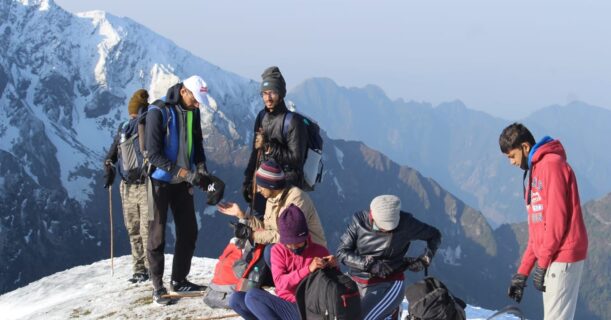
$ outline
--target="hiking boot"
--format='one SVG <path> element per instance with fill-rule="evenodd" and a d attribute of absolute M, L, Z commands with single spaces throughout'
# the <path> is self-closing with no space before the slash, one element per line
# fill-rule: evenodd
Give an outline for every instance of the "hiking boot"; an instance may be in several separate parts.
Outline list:
<path fill-rule="evenodd" d="M 208 286 L 203 286 L 192 283 L 185 279 L 186 280 L 180 281 L 176 281 L 172 280 L 170 283 L 170 291 L 175 294 L 188 293 L 199 292 L 203 292 L 207 287 Z"/>
<path fill-rule="evenodd" d="M 127 279 L 132 283 L 137 283 L 144 282 L 148 280 L 149 280 L 149 275 L 146 273 L 134 273 L 132 277 L 133 278 Z"/>
<path fill-rule="evenodd" d="M 160 305 L 168 305 L 176 303 L 176 299 L 173 299 L 166 297 L 163 296 L 168 294 L 168 293 L 165 287 L 161 287 L 161 288 L 156 290 L 154 289 L 152 294 L 153 300 L 154 303 Z"/>

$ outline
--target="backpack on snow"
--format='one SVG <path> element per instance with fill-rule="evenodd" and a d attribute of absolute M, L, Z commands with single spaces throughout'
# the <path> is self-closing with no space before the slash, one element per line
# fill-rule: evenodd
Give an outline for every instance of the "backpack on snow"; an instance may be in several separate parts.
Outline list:
<path fill-rule="evenodd" d="M 299 113 L 292 111 L 287 111 L 284 117 L 282 135 L 286 141 L 289 127 L 293 117 L 304 123 L 307 131 L 307 149 L 303 169 L 305 184 L 307 190 L 314 190 L 315 185 L 322 181 L 323 168 L 324 166 L 322 160 L 323 139 L 320 133 L 320 127 L 315 121 Z"/>
<path fill-rule="evenodd" d="M 301 319 L 316 320 L 336 319 L 342 320 L 361 319 L 361 300 L 357 285 L 349 276 L 342 274 L 337 268 L 326 268 L 315 271 L 302 280 L 298 286 L 295 294 Z"/>
<path fill-rule="evenodd" d="M 407 287 L 405 291 L 405 295 L 409 304 L 408 308 L 409 316 L 407 319 L 412 320 L 466 320 L 465 310 L 466 305 L 462 300 L 452 295 L 444 284 L 436 278 L 428 277 Z"/>
<path fill-rule="evenodd" d="M 206 304 L 212 308 L 220 308 L 231 309 L 228 304 L 228 297 L 234 290 L 240 278 L 234 274 L 233 265 L 242 258 L 245 241 L 234 237 L 230 241 L 219 258 L 214 270 L 214 274 L 203 300 Z"/>
<path fill-rule="evenodd" d="M 251 245 L 250 242 L 246 242 L 242 257 L 233 264 L 233 268 L 234 274 L 239 278 L 235 288 L 236 291 L 246 292 L 252 288 L 260 288 L 264 286 L 274 286 L 270 268 L 267 265 L 264 258 L 264 252 L 266 245 L 262 244 L 257 244 Z"/>

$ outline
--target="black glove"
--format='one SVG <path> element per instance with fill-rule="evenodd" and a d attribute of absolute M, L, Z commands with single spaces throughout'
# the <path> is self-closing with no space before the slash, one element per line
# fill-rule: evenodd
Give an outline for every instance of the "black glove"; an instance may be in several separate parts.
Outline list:
<path fill-rule="evenodd" d="M 421 258 L 411 257 L 404 257 L 403 264 L 403 269 L 406 269 L 412 272 L 420 272 L 424 270 L 426 266 L 424 262 Z"/>
<path fill-rule="evenodd" d="M 116 173 L 115 169 L 110 160 L 106 160 L 104 166 L 104 188 L 106 189 L 114 183 L 114 178 L 115 180 Z"/>
<path fill-rule="evenodd" d="M 187 182 L 194 186 L 200 185 L 199 184 L 201 178 L 200 174 L 195 171 L 188 171 L 188 172 L 184 178 L 182 179 Z"/>
<path fill-rule="evenodd" d="M 385 278 L 390 275 L 393 271 L 393 270 L 386 262 L 379 260 L 373 262 L 369 268 L 368 272 L 374 276 L 377 277 L 381 278 Z"/>
<path fill-rule="evenodd" d="M 249 226 L 245 224 L 241 223 L 233 223 L 234 231 L 234 236 L 239 239 L 247 240 L 251 239 L 253 232 L 252 228 Z"/>
<path fill-rule="evenodd" d="M 508 290 L 508 296 L 512 299 L 516 301 L 518 304 L 521 301 L 526 284 L 527 276 L 525 275 L 519 274 L 515 274 L 512 278 L 510 286 Z"/>
<path fill-rule="evenodd" d="M 545 292 L 546 288 L 544 284 L 545 279 L 545 275 L 547 270 L 548 269 L 540 267 L 537 263 L 533 274 L 533 284 L 536 289 L 540 291 Z"/>
<path fill-rule="evenodd" d="M 201 177 L 200 182 L 200 186 L 203 190 L 203 191 L 207 193 L 207 205 L 215 205 L 219 203 L 222 199 L 224 195 L 225 184 L 222 180 L 215 176 L 207 174 Z"/>
<path fill-rule="evenodd" d="M 245 201 L 250 204 L 252 203 L 253 191 L 252 186 L 253 188 L 252 181 L 250 180 L 245 180 L 242 186 L 242 194 Z"/>

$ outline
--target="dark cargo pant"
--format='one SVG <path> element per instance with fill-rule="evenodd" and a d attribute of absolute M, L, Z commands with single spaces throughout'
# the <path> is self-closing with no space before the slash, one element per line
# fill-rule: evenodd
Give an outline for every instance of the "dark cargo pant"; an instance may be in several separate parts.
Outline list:
<path fill-rule="evenodd" d="M 191 185 L 185 182 L 174 184 L 170 184 L 153 180 L 153 198 L 155 206 L 153 219 L 149 225 L 149 239 L 147 252 L 150 268 L 150 277 L 156 290 L 163 287 L 164 261 L 165 235 L 168 209 L 172 210 L 175 226 L 176 240 L 173 260 L 171 280 L 180 281 L 185 280 L 190 271 L 191 261 L 195 248 L 198 230 L 193 199 L 193 189 Z"/>

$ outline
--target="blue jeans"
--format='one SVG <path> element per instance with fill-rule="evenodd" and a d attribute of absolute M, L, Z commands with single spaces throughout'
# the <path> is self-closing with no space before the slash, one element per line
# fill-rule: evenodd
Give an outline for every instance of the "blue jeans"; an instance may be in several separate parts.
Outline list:
<path fill-rule="evenodd" d="M 254 320 L 258 319 L 273 320 L 300 320 L 297 304 L 289 302 L 266 291 L 261 289 L 253 288 L 246 293 L 242 292 L 234 292 L 228 301 L 233 310 L 246 320 Z"/>
<path fill-rule="evenodd" d="M 264 256 L 264 260 L 270 270 L 271 270 L 271 250 L 274 245 L 275 245 L 274 243 L 270 243 L 265 246 L 263 256 Z"/>

